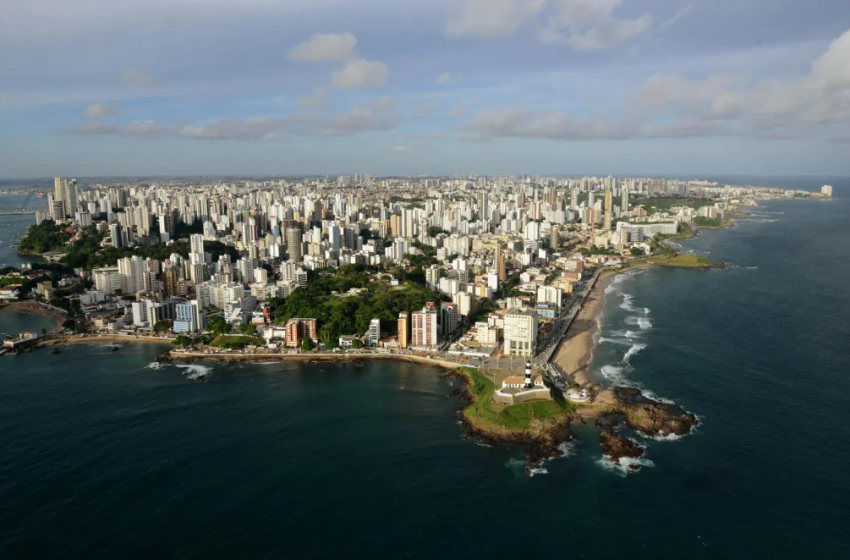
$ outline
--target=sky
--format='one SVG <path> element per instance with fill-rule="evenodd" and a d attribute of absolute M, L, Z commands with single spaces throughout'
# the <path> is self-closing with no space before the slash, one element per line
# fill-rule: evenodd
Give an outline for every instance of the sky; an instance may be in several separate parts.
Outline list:
<path fill-rule="evenodd" d="M 659 175 L 850 175 L 850 2 L 843 0 L 296 0 L 0 0 L 0 177 L 176 175 L 424 174 Z"/>

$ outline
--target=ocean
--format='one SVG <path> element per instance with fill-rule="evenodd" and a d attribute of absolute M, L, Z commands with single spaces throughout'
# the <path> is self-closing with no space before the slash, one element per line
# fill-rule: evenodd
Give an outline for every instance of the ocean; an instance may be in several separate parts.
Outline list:
<path fill-rule="evenodd" d="M 528 478 L 520 451 L 479 446 L 463 440 L 457 422 L 458 400 L 450 394 L 457 385 L 433 368 L 408 363 L 212 365 L 150 369 L 162 346 L 131 345 L 116 352 L 101 346 L 73 346 L 56 356 L 41 352 L 0 359 L 0 558 L 434 558 L 564 555 L 577 558 L 850 558 L 850 530 L 846 525 L 850 427 L 850 262 L 846 224 L 850 211 L 850 184 L 834 182 L 837 200 L 767 202 L 731 230 L 707 230 L 700 238 L 681 242 L 684 248 L 736 266 L 718 271 L 650 270 L 623 278 L 609 287 L 590 371 L 604 383 L 624 382 L 680 404 L 702 420 L 694 435 L 675 441 L 642 440 L 648 449 L 642 470 L 629 474 L 604 462 L 592 427 L 580 427 L 581 440 L 545 466 L 547 473 Z M 205 384 L 191 380 L 200 371 L 210 373 Z M 16 326 L 43 319 L 21 315 Z"/>

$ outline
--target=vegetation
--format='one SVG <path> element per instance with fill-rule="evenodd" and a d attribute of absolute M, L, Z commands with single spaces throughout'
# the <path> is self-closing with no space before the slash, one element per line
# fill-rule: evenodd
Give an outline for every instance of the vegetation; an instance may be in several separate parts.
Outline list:
<path fill-rule="evenodd" d="M 31 226 L 20 242 L 17 249 L 18 253 L 23 254 L 39 254 L 63 248 L 70 239 L 71 235 L 61 228 L 52 220 L 44 220 L 40 224 Z"/>
<path fill-rule="evenodd" d="M 247 325 L 241 325 L 239 329 L 240 333 L 244 334 L 248 336 L 256 337 L 258 334 L 258 328 L 254 325 L 249 324 Z"/>
<path fill-rule="evenodd" d="M 449 232 L 438 226 L 430 226 L 428 229 L 428 237 L 436 237 L 441 234 L 449 234 Z"/>
<path fill-rule="evenodd" d="M 675 207 L 688 207 L 696 209 L 707 206 L 714 206 L 715 200 L 704 198 L 678 197 L 672 196 L 670 197 L 644 198 L 633 198 L 630 206 L 643 205 L 648 212 L 668 212 Z"/>
<path fill-rule="evenodd" d="M 722 263 L 708 259 L 699 255 L 693 254 L 677 254 L 671 255 L 663 254 L 647 258 L 646 262 L 659 266 L 682 268 L 700 268 L 721 267 Z"/>
<path fill-rule="evenodd" d="M 171 343 L 176 346 L 183 347 L 188 346 L 193 343 L 193 340 L 189 337 L 185 335 L 178 335 Z"/>
<path fill-rule="evenodd" d="M 210 346 L 232 350 L 233 349 L 242 349 L 249 345 L 260 346 L 264 344 L 263 340 L 259 338 L 241 335 L 218 335 L 210 344 Z"/>
<path fill-rule="evenodd" d="M 580 250 L 581 254 L 585 256 L 604 255 L 618 255 L 618 253 L 612 249 L 605 247 L 598 246 L 594 245 L 589 248 L 583 248 Z"/>
<path fill-rule="evenodd" d="M 231 327 L 229 323 L 221 316 L 213 316 L 208 320 L 207 325 L 207 330 L 211 332 L 217 336 L 224 335 L 230 333 Z"/>
<path fill-rule="evenodd" d="M 639 257 L 645 256 L 645 252 L 642 248 L 638 247 L 633 247 L 629 249 L 632 256 Z"/>
<path fill-rule="evenodd" d="M 382 280 L 370 281 L 370 275 L 360 266 L 351 265 L 342 267 L 335 272 L 310 273 L 311 277 L 306 287 L 295 290 L 289 297 L 274 299 L 269 302 L 273 310 L 276 323 L 285 323 L 289 318 L 304 317 L 317 317 L 319 326 L 318 339 L 329 348 L 337 347 L 340 335 L 360 333 L 365 332 L 371 319 L 379 318 L 387 331 L 392 332 L 396 329 L 398 314 L 403 311 L 411 312 L 421 309 L 427 301 L 439 302 L 447 300 L 446 296 L 429 290 L 422 285 L 409 281 L 402 286 L 394 287 Z M 331 292 L 344 293 L 353 288 L 368 288 L 368 291 L 356 296 L 343 297 L 333 296 Z M 397 271 L 396 275 L 400 281 L 411 280 L 404 271 Z"/>
<path fill-rule="evenodd" d="M 313 342 L 311 338 L 309 337 L 304 337 L 302 341 L 302 350 L 306 352 L 311 352 L 313 349 Z"/>
<path fill-rule="evenodd" d="M 463 411 L 471 419 L 481 421 L 487 425 L 510 429 L 526 430 L 530 428 L 533 420 L 540 420 L 546 423 L 551 420 L 575 411 L 578 407 L 568 401 L 546 401 L 542 400 L 507 406 L 498 405 L 492 401 L 495 386 L 492 380 L 488 379 L 485 373 L 473 368 L 459 368 L 459 371 L 470 379 L 470 391 L 473 396 L 473 403 Z"/>
<path fill-rule="evenodd" d="M 360 349 L 364 348 L 364 344 L 361 339 L 354 338 L 351 343 L 351 347 L 354 349 Z"/>
<path fill-rule="evenodd" d="M 89 232 L 69 248 L 62 260 L 64 264 L 72 268 L 82 268 L 89 270 L 95 268 L 116 265 L 119 259 L 134 255 L 163 261 L 168 259 L 170 255 L 175 253 L 187 258 L 190 250 L 189 242 L 179 241 L 169 245 L 143 246 L 131 248 L 127 247 L 118 248 L 110 247 L 101 247 L 101 242 L 106 236 L 92 228 Z M 216 241 L 204 241 L 205 252 L 211 253 L 216 261 L 222 254 L 229 254 L 234 261 L 240 257 L 239 250 Z"/>
<path fill-rule="evenodd" d="M 711 218 L 699 216 L 694 218 L 694 225 L 702 227 L 720 227 L 725 225 L 726 221 L 720 218 Z"/>
<path fill-rule="evenodd" d="M 0 279 L 0 288 L 5 288 L 13 286 L 16 287 L 21 286 L 24 282 L 24 277 L 20 276 L 7 276 Z"/>

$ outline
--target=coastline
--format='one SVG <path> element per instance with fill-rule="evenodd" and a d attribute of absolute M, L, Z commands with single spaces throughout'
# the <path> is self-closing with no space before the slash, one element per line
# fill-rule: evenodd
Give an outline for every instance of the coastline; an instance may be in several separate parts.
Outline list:
<path fill-rule="evenodd" d="M 57 324 L 57 328 L 65 319 L 68 313 L 61 313 L 54 308 L 41 303 L 31 302 L 13 302 L 0 307 L 0 312 L 6 311 L 46 317 L 53 319 Z"/>

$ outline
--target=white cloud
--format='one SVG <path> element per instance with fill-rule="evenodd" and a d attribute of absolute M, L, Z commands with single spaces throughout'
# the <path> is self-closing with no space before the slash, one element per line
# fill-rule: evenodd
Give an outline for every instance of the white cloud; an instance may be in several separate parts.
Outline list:
<path fill-rule="evenodd" d="M 217 140 L 271 140 L 276 139 L 275 131 L 279 130 L 285 122 L 281 119 L 275 118 L 250 117 L 252 118 L 231 118 L 221 119 L 207 124 L 182 126 L 174 131 L 177 136 L 194 139 Z"/>
<path fill-rule="evenodd" d="M 88 123 L 74 127 L 69 131 L 80 134 L 90 134 L 140 136 L 169 136 L 199 140 L 278 140 L 282 134 L 317 137 L 341 137 L 357 135 L 364 132 L 389 130 L 395 128 L 402 121 L 395 111 L 395 100 L 390 97 L 382 97 L 370 102 L 332 115 L 321 115 L 297 112 L 282 116 L 264 117 L 236 117 L 224 118 L 205 123 L 193 123 L 176 126 L 163 126 L 150 121 L 138 121 L 123 126 L 98 123 Z"/>
<path fill-rule="evenodd" d="M 603 114 L 588 116 L 578 116 L 562 111 L 537 111 L 523 107 L 505 107 L 485 111 L 464 125 L 464 129 L 471 135 L 466 139 L 475 140 L 483 140 L 495 138 L 530 138 L 571 141 L 576 140 L 623 140 L 647 138 L 683 138 L 723 134 L 721 129 L 712 124 L 699 121 L 682 122 L 652 126 L 639 122 L 635 119 L 616 118 Z"/>
<path fill-rule="evenodd" d="M 406 153 L 410 152 L 411 148 L 406 146 L 397 145 L 397 146 L 392 146 L 391 151 L 398 153 Z"/>
<path fill-rule="evenodd" d="M 340 70 L 333 73 L 332 78 L 334 87 L 338 89 L 353 89 L 380 86 L 386 84 L 389 72 L 387 66 L 383 62 L 377 61 L 371 61 L 360 58 L 349 62 Z"/>
<path fill-rule="evenodd" d="M 614 11 L 622 4 L 624 0 L 555 0 L 555 11 L 548 19 L 547 26 L 541 31 L 539 38 L 542 42 L 552 44 L 566 44 L 578 49 L 586 51 L 606 49 L 620 45 L 645 32 L 651 27 L 652 18 L 648 13 L 634 19 L 619 19 L 614 16 Z"/>
<path fill-rule="evenodd" d="M 697 81 L 678 76 L 655 76 L 640 86 L 634 97 L 641 106 L 659 111 L 672 112 L 680 118 L 696 118 L 717 121 L 737 119 L 739 127 L 746 133 L 772 137 L 782 137 L 788 134 L 802 135 L 814 127 L 826 127 L 850 123 L 850 30 L 830 44 L 827 51 L 811 63 L 809 72 L 803 77 L 754 81 L 746 76 L 726 75 L 714 75 Z"/>
<path fill-rule="evenodd" d="M 326 100 L 329 94 L 328 88 L 324 87 L 318 87 L 311 91 L 309 94 L 301 96 L 298 101 L 298 108 L 321 108 L 325 106 Z"/>
<path fill-rule="evenodd" d="M 542 8 L 546 0 L 463 0 L 462 6 L 451 15 L 445 29 L 446 35 L 453 37 L 475 36 L 488 37 L 504 37 L 513 35 L 522 25 L 535 18 Z"/>
<path fill-rule="evenodd" d="M 441 75 L 437 78 L 436 83 L 442 85 L 447 85 L 460 79 L 462 76 L 446 72 Z"/>
<path fill-rule="evenodd" d="M 96 103 L 86 108 L 83 114 L 83 118 L 90 119 L 98 119 L 114 115 L 116 111 L 116 107 L 104 104 Z"/>
<path fill-rule="evenodd" d="M 119 75 L 119 81 L 122 85 L 131 86 L 147 86 L 156 84 L 156 80 L 150 75 L 144 72 L 136 70 L 128 70 Z"/>
<path fill-rule="evenodd" d="M 318 62 L 346 60 L 356 56 L 354 49 L 357 44 L 357 39 L 350 33 L 320 33 L 312 35 L 310 39 L 295 46 L 288 53 L 288 59 L 303 62 Z"/>
<path fill-rule="evenodd" d="M 659 25 L 659 30 L 663 31 L 667 29 L 676 23 L 696 7 L 696 4 L 690 4 L 680 9 L 670 18 Z"/>

